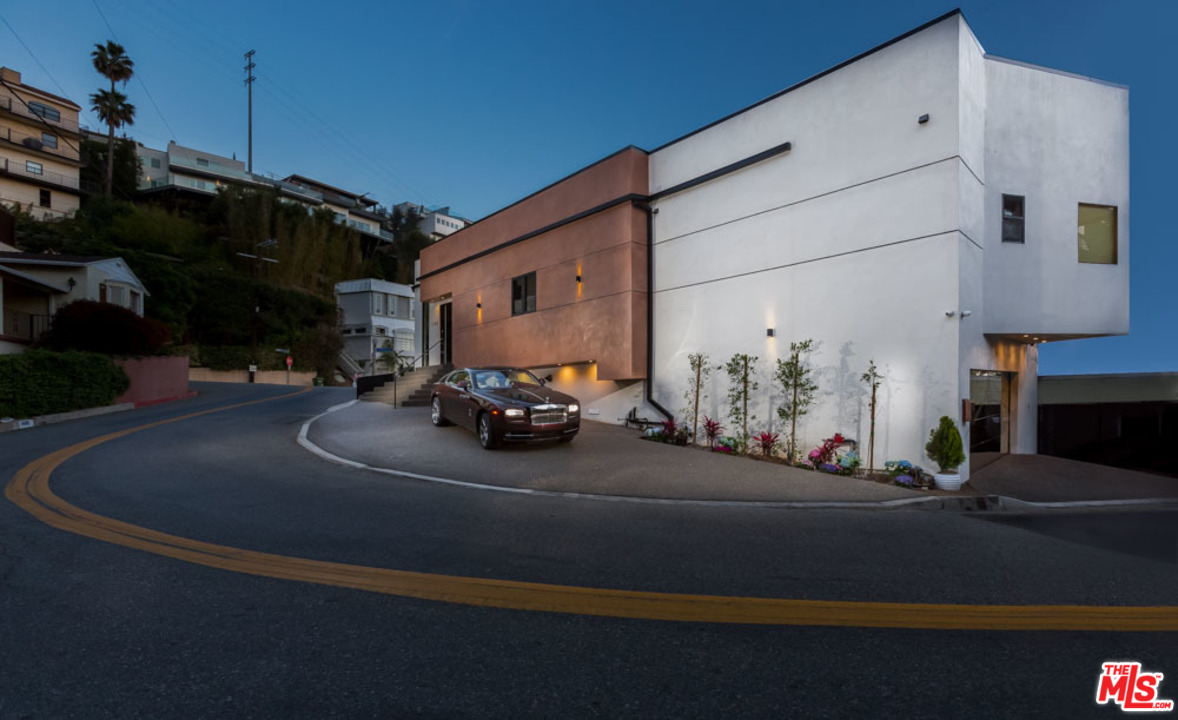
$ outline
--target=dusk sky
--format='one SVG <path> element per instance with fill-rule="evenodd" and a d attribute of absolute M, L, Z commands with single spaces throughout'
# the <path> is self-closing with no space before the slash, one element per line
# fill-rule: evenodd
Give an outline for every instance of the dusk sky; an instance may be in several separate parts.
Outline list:
<path fill-rule="evenodd" d="M 920 0 L 807 3 L 763 2 L 483 2 L 440 0 L 429 2 L 148 2 L 144 0 L 39 0 L 0 8 L 0 63 L 22 72 L 25 82 L 84 104 L 103 82 L 89 62 L 92 45 L 113 38 L 125 45 L 138 73 L 125 90 L 139 111 L 130 135 L 149 147 L 165 148 L 170 141 L 245 160 L 247 147 L 244 51 L 255 49 L 254 171 L 280 176 L 297 173 L 370 196 L 387 206 L 405 200 L 449 207 L 458 215 L 476 220 L 628 144 L 651 149 L 944 14 L 955 5 Z M 1178 254 L 1174 228 L 1161 222 L 1163 209 L 1174 204 L 1176 88 L 1178 3 L 1168 0 L 1133 2 L 993 0 L 960 4 L 987 53 L 1129 85 L 1131 122 L 1131 332 L 1129 336 L 1048 344 L 1041 348 L 1040 373 L 1178 371 L 1178 304 L 1173 287 Z M 81 122 L 98 129 L 94 113 L 86 110 Z"/>

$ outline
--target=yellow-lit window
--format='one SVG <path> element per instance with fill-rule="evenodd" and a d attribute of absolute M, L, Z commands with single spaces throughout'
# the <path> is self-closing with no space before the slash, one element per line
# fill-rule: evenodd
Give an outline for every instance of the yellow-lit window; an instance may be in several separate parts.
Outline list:
<path fill-rule="evenodd" d="M 1110 264 L 1117 264 L 1117 208 L 1113 206 L 1094 205 L 1081 203 L 1078 209 L 1078 258 L 1081 263 Z"/>

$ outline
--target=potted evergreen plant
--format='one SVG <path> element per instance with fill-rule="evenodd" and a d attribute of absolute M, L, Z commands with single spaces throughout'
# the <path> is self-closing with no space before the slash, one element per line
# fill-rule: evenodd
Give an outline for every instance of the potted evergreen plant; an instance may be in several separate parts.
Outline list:
<path fill-rule="evenodd" d="M 934 476 L 936 488 L 941 490 L 958 491 L 962 484 L 961 474 L 956 470 L 966 459 L 963 448 L 961 435 L 952 419 L 947 416 L 941 416 L 938 427 L 930 432 L 930 439 L 925 448 L 928 456 L 938 465 L 939 471 Z"/>

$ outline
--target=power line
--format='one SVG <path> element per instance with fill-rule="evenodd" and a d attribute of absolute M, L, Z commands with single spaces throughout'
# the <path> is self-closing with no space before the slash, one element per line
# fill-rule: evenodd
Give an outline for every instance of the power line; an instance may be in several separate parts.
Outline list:
<path fill-rule="evenodd" d="M 144 92 L 172 137 L 175 138 L 176 134 L 172 128 L 148 89 L 140 71 L 134 74 Z M 117 43 L 119 38 L 96 0 L 91 1 L 110 33 Z"/>
<path fill-rule="evenodd" d="M 61 93 L 62 97 L 68 97 L 68 93 L 56 79 L 41 62 L 8 21 L 0 14 L 0 19 L 43 72 Z M 82 111 L 86 111 L 84 107 Z"/>

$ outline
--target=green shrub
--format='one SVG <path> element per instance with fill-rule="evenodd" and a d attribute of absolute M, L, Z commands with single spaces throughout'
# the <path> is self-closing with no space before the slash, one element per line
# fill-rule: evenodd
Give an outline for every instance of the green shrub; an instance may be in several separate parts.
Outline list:
<path fill-rule="evenodd" d="M 38 341 L 38 347 L 58 351 L 78 351 L 131 356 L 158 355 L 171 340 L 171 332 L 164 323 L 138 316 L 135 312 L 109 303 L 81 300 L 64 305 L 53 317 L 52 329 Z"/>
<path fill-rule="evenodd" d="M 929 457 L 937 463 L 942 473 L 951 472 L 962 464 L 966 458 L 964 453 L 961 435 L 952 419 L 947 416 L 941 416 L 938 427 L 930 432 L 930 439 L 925 448 Z"/>
<path fill-rule="evenodd" d="M 33 349 L 20 354 L 0 356 L 0 417 L 22 418 L 108 405 L 128 389 L 130 382 L 123 370 L 115 365 L 109 356 L 84 352 L 56 352 Z"/>

